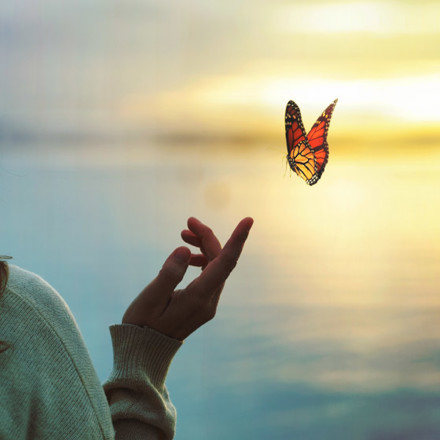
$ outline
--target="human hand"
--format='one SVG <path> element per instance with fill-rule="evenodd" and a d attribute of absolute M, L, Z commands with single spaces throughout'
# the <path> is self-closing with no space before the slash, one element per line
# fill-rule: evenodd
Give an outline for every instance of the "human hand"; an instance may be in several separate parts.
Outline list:
<path fill-rule="evenodd" d="M 183 340 L 198 328 L 214 317 L 219 299 L 225 282 L 229 275 L 236 265 L 253 222 L 253 218 L 246 218 L 240 221 L 227 242 L 223 248 L 211 229 L 195 218 L 189 218 L 188 223 L 188 229 L 181 232 L 182 239 L 187 243 L 200 249 L 201 254 L 194 254 L 186 247 L 180 247 L 174 250 L 165 262 L 157 277 L 138 295 L 125 312 L 122 323 L 147 326 L 175 339 Z M 189 265 L 202 267 L 202 273 L 196 278 L 184 289 L 175 290 L 176 286 L 180 283 Z"/>

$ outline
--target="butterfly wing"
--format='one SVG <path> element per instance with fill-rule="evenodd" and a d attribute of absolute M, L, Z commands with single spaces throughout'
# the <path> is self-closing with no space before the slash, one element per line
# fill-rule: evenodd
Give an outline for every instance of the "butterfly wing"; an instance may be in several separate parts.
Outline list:
<path fill-rule="evenodd" d="M 290 166 L 293 171 L 310 185 L 316 182 L 315 180 L 318 167 L 314 151 L 309 144 L 308 139 L 303 125 L 299 107 L 293 101 L 289 101 L 286 108 L 285 117 L 285 128 L 287 148 L 288 152 L 287 157 Z"/>
<path fill-rule="evenodd" d="M 324 170 L 328 160 L 329 152 L 327 140 L 328 129 L 333 111 L 337 102 L 337 99 L 331 103 L 317 120 L 307 135 L 307 139 L 310 146 L 314 152 L 317 164 L 317 177 L 315 182 L 319 180 Z"/>

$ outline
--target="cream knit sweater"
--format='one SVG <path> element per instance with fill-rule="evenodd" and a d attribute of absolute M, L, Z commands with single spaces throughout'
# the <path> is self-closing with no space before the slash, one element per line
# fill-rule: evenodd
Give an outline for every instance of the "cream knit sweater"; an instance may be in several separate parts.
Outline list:
<path fill-rule="evenodd" d="M 112 373 L 102 388 L 75 320 L 67 305 L 57 292 L 38 276 L 10 264 L 10 274 L 6 290 L 0 300 L 0 339 L 8 344 L 9 348 L 0 354 L 0 440 L 30 440 L 143 439 L 172 439 L 174 435 L 176 414 L 167 392 L 164 382 L 171 360 L 182 343 L 152 330 L 130 325 L 115 325 L 110 328 L 114 352 L 114 364 Z"/>

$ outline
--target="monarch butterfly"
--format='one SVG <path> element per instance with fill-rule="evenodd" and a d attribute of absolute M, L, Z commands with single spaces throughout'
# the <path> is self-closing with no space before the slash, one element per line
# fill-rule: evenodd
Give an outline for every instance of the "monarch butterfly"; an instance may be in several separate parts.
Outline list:
<path fill-rule="evenodd" d="M 329 152 L 327 141 L 327 135 L 331 117 L 335 106 L 338 100 L 336 99 L 328 106 L 312 127 L 308 134 L 306 134 L 302 121 L 300 110 L 295 102 L 289 101 L 286 108 L 285 117 L 285 128 L 287 147 L 288 152 L 287 157 L 288 162 L 292 170 L 299 176 L 305 180 L 307 184 L 312 185 L 318 182 L 323 173 L 328 160 Z"/>

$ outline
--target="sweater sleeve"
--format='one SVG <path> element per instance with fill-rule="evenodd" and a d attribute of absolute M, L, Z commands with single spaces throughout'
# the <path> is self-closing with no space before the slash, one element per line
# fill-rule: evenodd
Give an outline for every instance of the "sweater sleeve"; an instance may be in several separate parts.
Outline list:
<path fill-rule="evenodd" d="M 168 440 L 173 438 L 175 433 L 176 411 L 169 397 L 165 384 L 165 380 L 171 361 L 182 342 L 164 335 L 152 329 L 125 324 L 110 326 L 114 355 L 114 364 L 112 372 L 104 385 L 104 389 L 110 408 L 116 440 L 157 440 Z"/>

